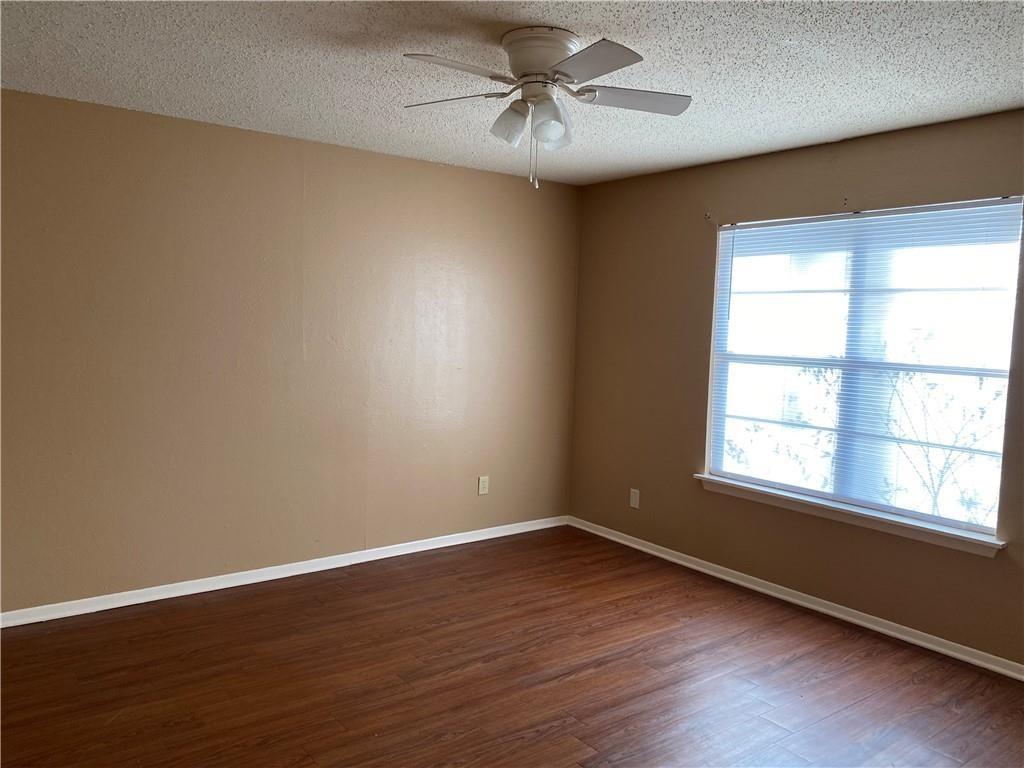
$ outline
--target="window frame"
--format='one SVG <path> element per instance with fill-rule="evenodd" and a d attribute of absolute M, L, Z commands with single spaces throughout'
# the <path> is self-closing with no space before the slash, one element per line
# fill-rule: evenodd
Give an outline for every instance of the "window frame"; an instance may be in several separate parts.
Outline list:
<path fill-rule="evenodd" d="M 842 358 L 821 358 L 810 356 L 755 355 L 729 352 L 727 346 L 730 306 L 720 309 L 720 295 L 731 296 L 732 253 L 726 260 L 721 253 L 721 233 L 802 223 L 834 221 L 961 209 L 1010 203 L 1022 204 L 1024 196 L 1004 196 L 995 198 L 929 205 L 921 205 L 824 215 L 727 224 L 716 227 L 716 259 L 706 420 L 705 471 L 694 475 L 706 489 L 744 498 L 754 498 L 775 505 L 863 525 L 866 521 L 847 518 L 867 518 L 867 527 L 879 528 L 906 535 L 906 527 L 936 533 L 940 540 L 932 541 L 991 556 L 1006 543 L 996 535 L 996 528 L 941 517 L 917 511 L 765 480 L 761 478 L 712 469 L 724 450 L 724 428 L 715 430 L 714 415 L 715 392 L 728 391 L 728 363 L 757 363 L 775 365 L 801 365 L 829 368 L 864 368 L 864 363 L 852 363 Z M 1010 370 L 902 363 L 883 363 L 879 369 L 951 375 L 972 375 L 1009 380 Z M 1022 311 L 1019 288 L 1024 279 L 1024 265 L 1019 260 L 1012 323 L 1016 324 L 1017 314 Z M 993 455 L 994 451 L 954 447 L 967 453 Z M 903 442 L 891 436 L 871 435 L 881 440 Z M 812 427 L 839 433 L 839 424 L 834 428 Z M 1001 463 L 1000 484 L 1006 471 Z M 947 538 L 962 540 L 948 545 Z M 752 419 L 772 424 L 770 419 Z M 997 517 L 1002 506 L 1001 494 Z"/>

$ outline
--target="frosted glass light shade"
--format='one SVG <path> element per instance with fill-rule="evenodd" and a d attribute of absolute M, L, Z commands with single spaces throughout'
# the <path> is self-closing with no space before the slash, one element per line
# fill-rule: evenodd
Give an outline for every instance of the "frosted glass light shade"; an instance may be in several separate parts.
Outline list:
<path fill-rule="evenodd" d="M 500 114 L 490 130 L 491 134 L 501 139 L 514 147 L 518 146 L 525 132 L 527 120 L 529 113 L 529 106 L 525 101 L 518 99 L 511 103 L 509 107 Z"/>
<path fill-rule="evenodd" d="M 572 143 L 572 124 L 570 118 L 569 111 L 566 104 L 556 101 L 556 105 L 559 111 L 564 130 L 560 138 L 552 142 L 542 142 L 541 145 L 545 150 L 552 151 L 556 151 L 568 146 Z"/>
<path fill-rule="evenodd" d="M 562 121 L 562 116 L 554 99 L 548 96 L 537 99 L 533 106 L 533 138 L 542 143 L 549 143 L 558 141 L 563 135 L 565 131 L 565 127 Z"/>

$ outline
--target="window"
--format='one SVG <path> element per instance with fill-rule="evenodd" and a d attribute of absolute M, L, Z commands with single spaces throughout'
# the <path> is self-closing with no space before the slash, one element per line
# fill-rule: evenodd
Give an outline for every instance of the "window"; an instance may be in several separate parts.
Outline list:
<path fill-rule="evenodd" d="M 720 228 L 713 345 L 708 470 L 713 475 L 981 532 L 991 532 L 996 525 L 1014 303 L 1021 250 L 1021 202 L 1020 198 L 731 226 Z"/>

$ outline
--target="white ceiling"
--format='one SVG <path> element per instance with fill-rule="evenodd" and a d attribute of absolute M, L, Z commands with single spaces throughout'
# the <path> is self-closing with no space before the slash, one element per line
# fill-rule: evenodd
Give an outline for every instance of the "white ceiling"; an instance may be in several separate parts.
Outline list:
<path fill-rule="evenodd" d="M 493 90 L 488 80 L 403 59 L 402 52 L 428 52 L 505 71 L 508 63 L 497 42 L 507 29 L 537 23 L 577 31 L 586 45 L 604 36 L 638 50 L 646 60 L 595 82 L 693 95 L 693 106 L 678 119 L 574 103 L 576 135 L 572 148 L 540 156 L 541 178 L 583 184 L 1024 106 L 1024 4 L 1018 2 L 688 3 L 2 3 L 2 79 L 4 87 L 303 138 L 461 166 L 526 175 L 527 143 L 515 151 L 487 133 L 501 106 L 490 100 L 403 111 L 403 104 Z"/>

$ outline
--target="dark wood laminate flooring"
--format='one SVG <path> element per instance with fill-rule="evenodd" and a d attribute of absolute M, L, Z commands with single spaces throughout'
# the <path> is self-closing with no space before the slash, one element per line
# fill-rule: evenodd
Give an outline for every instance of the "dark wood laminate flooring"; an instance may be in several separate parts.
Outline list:
<path fill-rule="evenodd" d="M 1024 684 L 710 578 L 574 529 L 558 528 L 275 581 L 2 631 L 2 766 L 420 766 L 855 766 L 1024 766 Z"/>

